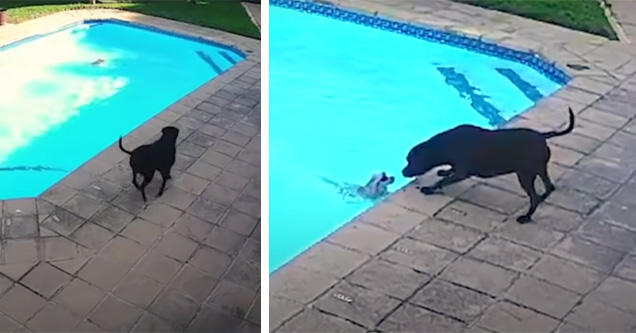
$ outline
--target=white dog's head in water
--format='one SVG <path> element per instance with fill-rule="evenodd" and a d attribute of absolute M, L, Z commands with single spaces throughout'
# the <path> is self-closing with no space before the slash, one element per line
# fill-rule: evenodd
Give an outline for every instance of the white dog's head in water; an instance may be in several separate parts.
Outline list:
<path fill-rule="evenodd" d="M 387 176 L 384 172 L 374 174 L 366 185 L 362 186 L 357 189 L 357 194 L 364 198 L 369 199 L 376 199 L 380 198 L 388 193 L 388 186 L 392 184 L 395 180 L 395 178 L 391 176 Z"/>

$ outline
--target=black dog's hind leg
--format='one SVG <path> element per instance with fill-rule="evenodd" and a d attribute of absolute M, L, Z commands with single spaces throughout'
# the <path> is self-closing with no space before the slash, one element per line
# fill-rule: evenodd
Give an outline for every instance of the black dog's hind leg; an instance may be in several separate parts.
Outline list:
<path fill-rule="evenodd" d="M 140 192 L 141 191 L 144 203 L 145 202 L 147 202 L 147 198 L 145 192 L 145 187 L 150 183 L 153 178 L 153 174 L 149 174 L 151 175 L 144 175 L 144 179 L 139 188 Z"/>
<path fill-rule="evenodd" d="M 547 164 L 545 164 L 539 172 L 539 175 L 542 180 L 544 184 L 545 189 L 545 193 L 541 196 L 541 201 L 545 200 L 555 189 L 555 187 L 550 178 L 548 174 L 547 168 Z"/>
<path fill-rule="evenodd" d="M 439 190 L 446 186 L 453 184 L 468 178 L 468 176 L 465 172 L 461 172 L 454 169 L 454 172 L 448 176 L 445 177 L 438 181 L 430 187 L 424 187 L 420 188 L 420 192 L 426 195 L 433 194 L 437 190 Z"/>
<path fill-rule="evenodd" d="M 518 179 L 521 186 L 528 195 L 530 199 L 530 206 L 526 214 L 522 215 L 517 218 L 517 222 L 522 223 L 526 223 L 531 221 L 531 216 L 535 211 L 538 205 L 543 199 L 538 195 L 534 186 L 534 181 L 536 177 L 536 173 L 526 172 L 521 173 L 517 173 Z"/>
<path fill-rule="evenodd" d="M 160 170 L 160 171 L 162 178 L 162 183 L 157 196 L 159 197 L 160 196 L 163 194 L 166 184 L 167 180 L 171 178 L 169 170 L 168 171 L 164 171 Z"/>
<path fill-rule="evenodd" d="M 132 182 L 132 183 L 135 187 L 135 188 L 139 189 L 140 187 L 137 181 L 137 173 L 133 172 L 132 177 L 133 175 Z"/>

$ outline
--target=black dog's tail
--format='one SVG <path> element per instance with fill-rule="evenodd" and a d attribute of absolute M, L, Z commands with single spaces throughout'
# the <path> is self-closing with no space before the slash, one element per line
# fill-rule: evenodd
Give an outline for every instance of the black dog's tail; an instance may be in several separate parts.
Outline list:
<path fill-rule="evenodd" d="M 120 135 L 119 142 L 119 148 L 125 153 L 129 155 L 133 154 L 132 153 L 132 152 L 127 150 L 123 147 L 122 138 Z"/>
<path fill-rule="evenodd" d="M 568 127 L 564 130 L 560 131 L 552 131 L 544 133 L 542 133 L 545 138 L 548 139 L 554 137 L 565 135 L 573 131 L 575 124 L 575 117 L 571 107 L 568 108 L 569 116 L 569 123 Z"/>

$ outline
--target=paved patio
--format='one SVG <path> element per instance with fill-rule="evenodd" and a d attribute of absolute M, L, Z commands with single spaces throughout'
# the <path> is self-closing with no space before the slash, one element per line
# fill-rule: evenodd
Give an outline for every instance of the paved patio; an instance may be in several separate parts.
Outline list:
<path fill-rule="evenodd" d="M 0 45 L 87 18 L 119 18 L 197 36 L 236 46 L 248 54 L 247 59 L 166 109 L 124 138 L 125 146 L 130 147 L 156 140 L 163 126 L 172 125 L 181 129 L 177 150 L 177 160 L 165 193 L 159 199 L 155 198 L 160 182 L 158 178 L 148 187 L 149 203 L 144 206 L 139 192 L 131 186 L 127 156 L 113 145 L 39 197 L 2 202 L 2 243 L 0 259 L 0 332 L 102 332 L 106 331 L 165 332 L 183 331 L 198 332 L 260 332 L 260 41 L 169 20 L 113 10 L 96 10 L 61 13 L 20 24 L 0 28 Z"/>
<path fill-rule="evenodd" d="M 636 332 L 636 188 L 636 47 L 506 14 L 440 0 L 343 0 L 339 4 L 391 17 L 434 25 L 497 41 L 503 45 L 536 50 L 562 65 L 573 63 L 589 65 L 591 70 L 570 73 L 574 78 L 569 85 L 508 124 L 545 130 L 566 125 L 568 105 L 577 113 L 575 133 L 550 141 L 553 154 L 549 172 L 559 188 L 538 210 L 532 224 L 520 225 L 513 218 L 527 206 L 527 200 L 513 175 L 484 181 L 472 179 L 445 190 L 445 195 L 423 196 L 411 184 L 346 225 L 270 276 L 270 331 L 286 332 Z M 434 174 L 418 181 L 428 184 L 435 179 Z"/>

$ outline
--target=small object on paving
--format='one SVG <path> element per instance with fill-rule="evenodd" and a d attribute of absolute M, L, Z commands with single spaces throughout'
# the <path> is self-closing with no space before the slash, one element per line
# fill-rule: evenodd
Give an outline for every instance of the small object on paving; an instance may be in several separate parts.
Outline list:
<path fill-rule="evenodd" d="M 337 299 L 344 302 L 348 303 L 352 303 L 353 301 L 353 299 L 352 298 L 340 293 L 334 293 L 332 296 Z"/>
<path fill-rule="evenodd" d="M 569 63 L 565 65 L 567 66 L 567 67 L 578 71 L 590 69 L 590 67 L 585 65 L 577 64 L 573 64 Z"/>

